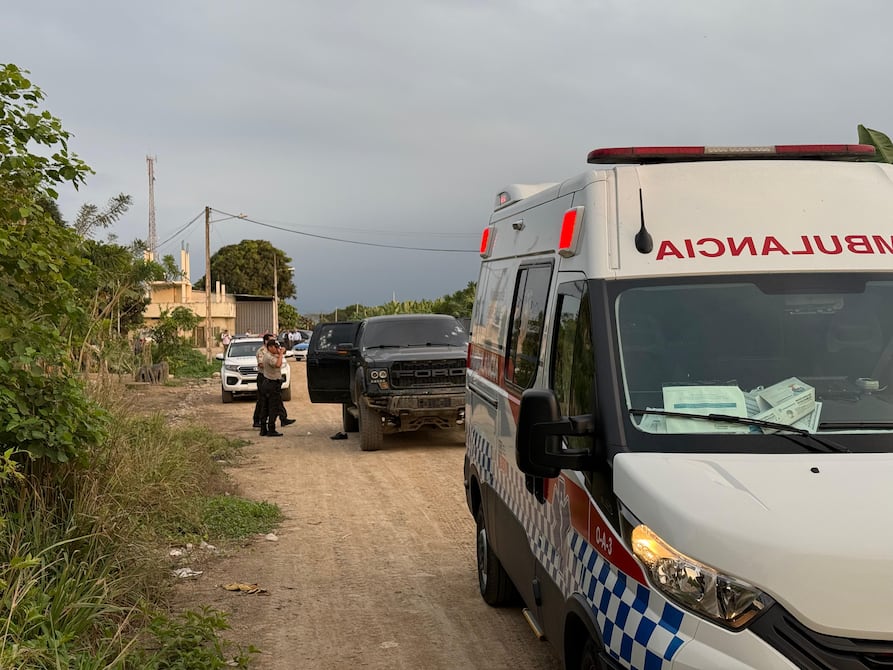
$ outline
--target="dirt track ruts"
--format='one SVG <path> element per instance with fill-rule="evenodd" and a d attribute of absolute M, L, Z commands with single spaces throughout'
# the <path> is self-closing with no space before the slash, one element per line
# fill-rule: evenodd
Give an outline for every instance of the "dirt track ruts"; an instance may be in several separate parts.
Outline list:
<path fill-rule="evenodd" d="M 304 362 L 292 362 L 294 395 L 286 407 L 297 423 L 282 429 L 283 438 L 262 438 L 251 428 L 252 400 L 223 405 L 218 386 L 210 385 L 191 390 L 192 419 L 234 437 L 250 440 L 243 462 L 229 470 L 240 495 L 278 504 L 285 516 L 275 542 L 260 539 L 201 566 L 205 574 L 178 585 L 179 600 L 193 608 L 207 603 L 228 613 L 232 629 L 226 637 L 262 649 L 252 667 L 262 670 L 365 668 L 464 668 L 557 670 L 560 666 L 550 645 L 536 640 L 517 608 L 495 609 L 484 604 L 477 591 L 473 522 L 465 504 L 462 478 L 464 433 L 430 431 L 386 437 L 383 451 L 361 453 L 356 433 L 345 440 L 330 440 L 340 429 L 340 405 L 313 405 L 307 400 Z M 223 590 L 219 585 L 232 582 L 258 583 L 268 595 L 239 594 Z"/>

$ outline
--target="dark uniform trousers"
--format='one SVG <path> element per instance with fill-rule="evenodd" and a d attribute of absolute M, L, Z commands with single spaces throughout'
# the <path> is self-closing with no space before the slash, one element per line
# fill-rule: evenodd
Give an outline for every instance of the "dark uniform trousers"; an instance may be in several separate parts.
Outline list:
<path fill-rule="evenodd" d="M 274 432 L 277 417 L 284 417 L 285 411 L 281 398 L 281 380 L 271 380 L 259 374 L 259 379 L 263 378 L 263 382 L 260 386 L 258 394 L 260 399 L 260 416 L 259 420 L 261 432 Z"/>
<path fill-rule="evenodd" d="M 253 416 L 253 424 L 255 427 L 265 425 L 261 423 L 261 413 L 262 397 L 263 393 L 262 388 L 265 382 L 270 381 L 261 373 L 259 373 L 257 379 L 258 390 L 256 403 Z M 281 422 L 288 418 L 287 411 L 281 399 L 281 394 L 279 405 L 280 409 L 277 415 Z M 278 383 L 280 392 L 281 393 L 281 379 Z"/>

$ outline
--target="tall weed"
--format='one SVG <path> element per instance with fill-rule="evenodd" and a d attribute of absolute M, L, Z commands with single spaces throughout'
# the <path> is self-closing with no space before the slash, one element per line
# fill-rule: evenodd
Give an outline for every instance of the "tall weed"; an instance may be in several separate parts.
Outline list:
<path fill-rule="evenodd" d="M 166 575 L 164 549 L 171 540 L 205 536 L 204 514 L 207 497 L 226 491 L 226 480 L 219 461 L 233 459 L 240 444 L 198 428 L 177 429 L 166 425 L 162 416 L 141 417 L 114 409 L 106 443 L 85 448 L 78 459 L 65 464 L 25 463 L 24 476 L 6 480 L 0 488 L 0 669 L 76 668 L 80 670 L 140 667 L 136 659 L 154 659 L 135 647 L 154 635 L 154 646 L 175 657 L 179 638 L 170 639 L 175 623 L 165 628 L 164 600 L 169 579 Z M 209 636 L 204 652 L 208 658 L 221 655 L 223 647 L 212 639 L 225 625 L 221 614 L 207 611 L 191 622 Z M 238 649 L 239 668 L 248 662 Z M 158 665 L 169 668 L 194 666 Z"/>

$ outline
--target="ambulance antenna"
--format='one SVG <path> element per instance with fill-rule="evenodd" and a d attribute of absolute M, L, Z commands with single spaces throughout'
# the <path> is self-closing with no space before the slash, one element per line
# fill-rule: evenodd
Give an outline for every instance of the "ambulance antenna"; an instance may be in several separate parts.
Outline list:
<path fill-rule="evenodd" d="M 642 188 L 640 188 L 639 192 L 641 224 L 640 229 L 635 236 L 635 245 L 637 250 L 643 254 L 649 254 L 653 249 L 653 240 L 651 234 L 646 230 L 645 223 Z"/>

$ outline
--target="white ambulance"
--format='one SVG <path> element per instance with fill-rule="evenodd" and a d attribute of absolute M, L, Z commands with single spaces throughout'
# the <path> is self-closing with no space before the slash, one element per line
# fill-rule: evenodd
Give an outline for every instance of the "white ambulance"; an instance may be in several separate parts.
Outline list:
<path fill-rule="evenodd" d="M 588 154 L 598 168 L 560 183 L 508 187 L 499 194 L 481 245 L 482 262 L 472 320 L 467 383 L 465 486 L 477 527 L 477 564 L 481 596 L 492 605 L 523 601 L 530 626 L 555 646 L 566 668 L 658 670 L 893 669 L 893 166 L 873 162 L 874 148 L 858 144 L 734 148 L 672 147 L 601 149 Z"/>

